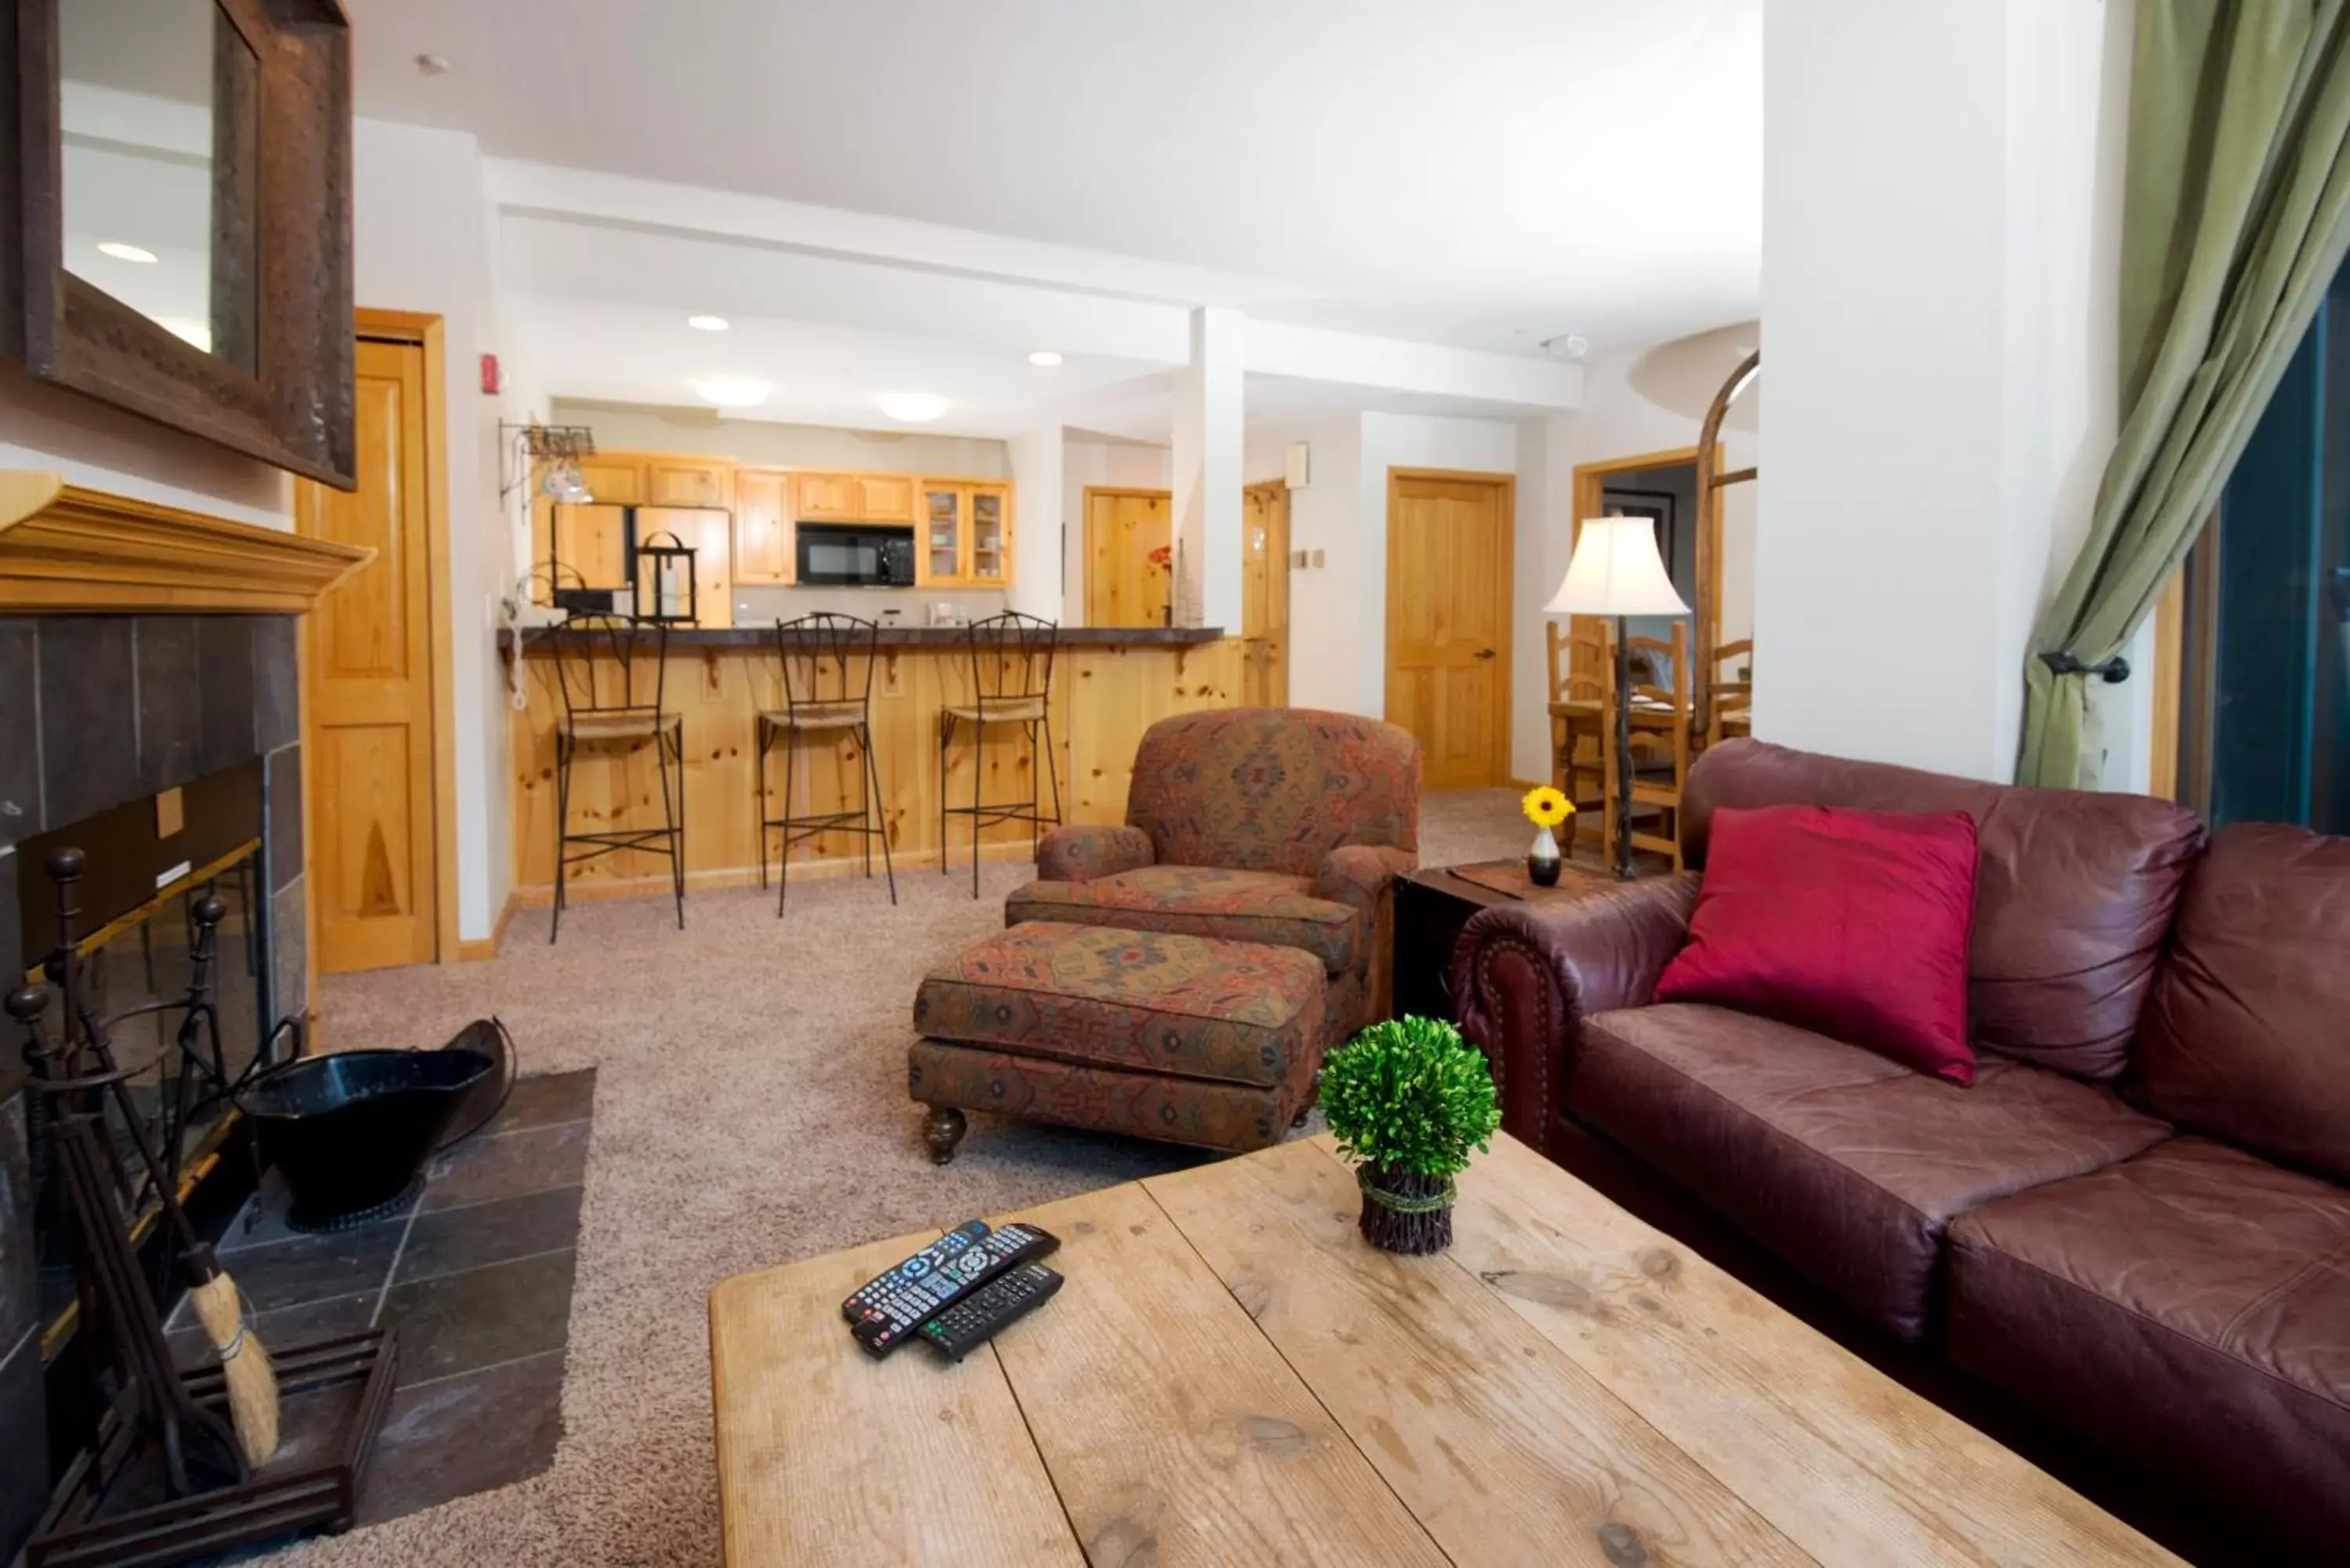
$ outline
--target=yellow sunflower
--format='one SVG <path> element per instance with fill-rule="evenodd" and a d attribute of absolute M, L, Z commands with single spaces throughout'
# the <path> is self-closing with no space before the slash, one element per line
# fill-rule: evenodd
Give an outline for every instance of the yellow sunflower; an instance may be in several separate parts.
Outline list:
<path fill-rule="evenodd" d="M 1522 808 L 1525 816 L 1539 826 L 1546 828 L 1557 826 L 1574 814 L 1575 807 L 1560 790 L 1548 784 L 1531 789 L 1523 798 Z"/>

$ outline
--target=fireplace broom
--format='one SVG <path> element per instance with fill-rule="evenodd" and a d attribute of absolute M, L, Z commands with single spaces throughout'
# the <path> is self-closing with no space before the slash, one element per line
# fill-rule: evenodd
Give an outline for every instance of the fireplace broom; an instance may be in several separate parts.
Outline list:
<path fill-rule="evenodd" d="M 247 1463 L 256 1469 L 276 1452 L 279 1442 L 280 1391 L 265 1349 L 244 1319 L 242 1299 L 232 1277 L 221 1267 L 215 1251 L 195 1233 L 168 1172 L 157 1157 L 114 1056 L 110 1042 L 78 985 L 79 961 L 71 939 L 70 886 L 80 877 L 85 857 L 77 849 L 60 848 L 48 855 L 44 867 L 57 889 L 61 943 L 47 967 L 61 989 L 68 1033 L 77 1020 L 115 1099 L 127 1130 L 175 1236 L 189 1282 L 190 1303 L 219 1355 L 235 1437 Z"/>

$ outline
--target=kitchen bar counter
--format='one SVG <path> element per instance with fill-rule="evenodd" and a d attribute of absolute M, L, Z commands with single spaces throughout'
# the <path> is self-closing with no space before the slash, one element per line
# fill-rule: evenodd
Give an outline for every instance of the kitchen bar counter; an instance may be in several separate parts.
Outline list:
<path fill-rule="evenodd" d="M 1143 731 L 1162 716 L 1242 702 L 1248 670 L 1244 643 L 1212 628 L 1063 628 L 1053 675 L 1051 749 L 1066 821 L 1122 822 L 1132 763 Z M 961 628 L 907 628 L 883 630 L 872 683 L 871 711 L 882 817 L 899 876 L 937 876 L 941 800 L 969 806 L 976 782 L 989 802 L 1027 797 L 1030 747 L 1018 724 L 992 725 L 983 751 L 962 724 L 942 781 L 938 771 L 938 736 L 942 711 L 971 701 L 972 666 Z M 677 628 L 671 632 L 661 700 L 683 717 L 686 851 L 690 888 L 738 886 L 760 880 L 754 759 L 757 713 L 783 706 L 781 668 L 768 628 Z M 551 900 L 556 845 L 555 728 L 561 709 L 549 637 L 535 628 L 520 643 L 525 706 L 509 713 L 515 887 L 518 903 L 541 907 Z M 659 826 L 662 815 L 650 746 L 585 752 L 574 764 L 569 811 L 573 831 Z M 795 815 L 856 808 L 861 765 L 854 742 L 837 732 L 802 742 L 794 767 Z M 570 898 L 669 892 L 667 867 L 660 858 L 626 851 L 573 868 Z M 861 870 L 861 843 L 846 835 L 806 839 L 794 851 L 793 879 Z M 983 832 L 983 860 L 1027 860 L 1032 838 L 1024 826 L 1006 823 Z M 947 823 L 952 862 L 969 888 L 970 819 Z M 785 761 L 779 746 L 767 765 L 770 815 L 779 815 Z M 878 854 L 872 898 L 885 901 Z M 515 639 L 504 633 L 500 645 L 512 661 Z"/>
<path fill-rule="evenodd" d="M 1218 628 L 1112 627 L 1064 627 L 1057 631 L 1057 644 L 1062 649 L 1123 647 L 1193 647 L 1221 641 L 1226 634 Z M 668 635 L 671 647 L 773 647 L 774 623 L 726 628 L 673 627 Z M 965 645 L 966 628 L 896 626 L 883 625 L 877 640 L 883 649 L 960 648 Z M 525 644 L 543 641 L 549 628 L 525 628 Z M 500 649 L 510 651 L 515 636 L 513 628 L 500 630 Z"/>

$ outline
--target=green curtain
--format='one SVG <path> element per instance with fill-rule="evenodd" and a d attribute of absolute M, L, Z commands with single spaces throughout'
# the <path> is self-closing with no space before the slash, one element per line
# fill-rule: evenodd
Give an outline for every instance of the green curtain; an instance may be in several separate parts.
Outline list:
<path fill-rule="evenodd" d="M 2103 475 L 2086 542 L 2033 635 L 2018 781 L 2028 784 L 2095 788 L 2103 759 L 2088 688 L 2136 634 L 2210 514 L 2350 244 L 2350 26 L 2344 0 L 2138 0 L 2128 132 L 2119 291 L 2120 433 Z"/>

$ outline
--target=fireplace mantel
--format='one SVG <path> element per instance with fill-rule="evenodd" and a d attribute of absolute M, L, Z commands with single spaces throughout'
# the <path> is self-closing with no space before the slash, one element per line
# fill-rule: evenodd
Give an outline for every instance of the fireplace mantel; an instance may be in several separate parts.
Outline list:
<path fill-rule="evenodd" d="M 57 473 L 33 470 L 0 470 L 0 615 L 139 612 L 299 614 L 311 608 L 317 597 L 372 558 L 372 549 L 307 537 L 68 484 Z"/>

